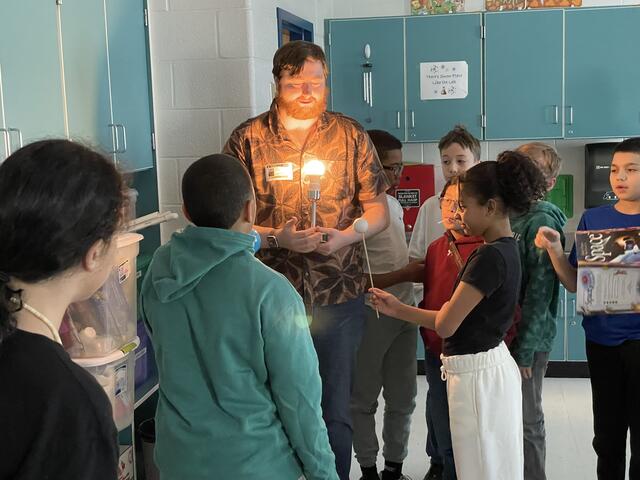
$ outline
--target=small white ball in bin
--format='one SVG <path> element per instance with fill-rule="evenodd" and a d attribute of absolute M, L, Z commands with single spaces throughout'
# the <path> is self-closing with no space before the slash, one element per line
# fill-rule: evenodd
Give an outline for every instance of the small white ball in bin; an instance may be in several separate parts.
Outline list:
<path fill-rule="evenodd" d="M 358 233 L 365 234 L 368 230 L 368 223 L 366 219 L 362 218 L 358 218 L 354 221 L 353 226 L 354 230 Z"/>
<path fill-rule="evenodd" d="M 79 333 L 83 336 L 89 339 L 94 339 L 97 335 L 96 330 L 92 327 L 86 327 Z"/>

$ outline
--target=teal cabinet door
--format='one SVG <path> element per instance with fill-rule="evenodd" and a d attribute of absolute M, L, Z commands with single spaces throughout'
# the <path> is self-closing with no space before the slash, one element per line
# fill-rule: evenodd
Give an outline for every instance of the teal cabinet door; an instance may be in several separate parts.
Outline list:
<path fill-rule="evenodd" d="M 387 19 L 332 20 L 327 23 L 330 41 L 329 49 L 331 110 L 342 113 L 355 119 L 366 129 L 381 129 L 390 132 L 401 140 L 405 140 L 404 125 L 404 65 L 403 18 L 389 18 Z"/>
<path fill-rule="evenodd" d="M 565 339 L 566 327 L 566 311 L 567 305 L 566 290 L 561 285 L 560 289 L 559 300 L 558 315 L 556 319 L 556 327 L 557 331 L 549 359 L 551 361 L 565 361 L 566 359 Z"/>
<path fill-rule="evenodd" d="M 485 41 L 485 109 L 486 115 L 485 138 L 490 140 L 505 139 L 561 138 L 563 134 L 562 124 L 563 66 L 563 42 L 564 12 L 560 10 L 532 10 L 526 11 L 485 13 L 486 36 Z"/>
<path fill-rule="evenodd" d="M 144 16 L 144 0 L 106 0 L 111 95 L 113 112 L 113 123 L 116 127 L 117 148 L 116 159 L 121 169 L 129 171 L 137 171 L 153 167 L 151 102 L 147 55 L 147 40 Z"/>
<path fill-rule="evenodd" d="M 425 350 L 424 343 L 422 337 L 418 331 L 417 340 L 417 348 L 416 352 L 417 360 L 424 360 L 425 358 Z"/>
<path fill-rule="evenodd" d="M 586 340 L 584 330 L 582 326 L 582 316 L 576 313 L 576 294 L 567 292 L 567 361 L 586 361 Z"/>
<path fill-rule="evenodd" d="M 2 71 L 2 64 L 0 61 L 0 164 L 9 156 L 10 152 L 10 139 L 9 134 L 5 121 L 4 110 L 5 112 L 3 94 Z"/>
<path fill-rule="evenodd" d="M 3 0 L 0 15 L 0 77 L 4 110 L 0 111 L 0 120 L 1 128 L 12 129 L 3 135 L 5 140 L 0 154 L 0 161 L 10 151 L 15 151 L 23 144 L 47 137 L 65 137 L 63 95 L 58 47 L 58 36 L 56 11 L 58 7 L 53 1 L 43 2 L 39 0 Z"/>
<path fill-rule="evenodd" d="M 106 153 L 113 153 L 115 145 L 110 93 L 105 14 L 103 0 L 64 0 L 61 17 L 65 79 L 70 137 L 74 140 L 86 143 Z"/>
<path fill-rule="evenodd" d="M 467 14 L 441 15 L 408 18 L 405 20 L 406 48 L 406 75 L 407 123 L 408 141 L 437 141 L 456 124 L 462 124 L 477 138 L 482 138 L 481 116 L 482 112 L 482 84 L 481 71 L 482 41 L 481 36 L 482 14 Z"/>
<path fill-rule="evenodd" d="M 640 135 L 640 64 L 637 60 L 637 51 L 640 44 L 640 6 L 619 8 L 575 9 L 566 11 L 566 47 L 565 120 L 566 137 L 626 137 Z"/>

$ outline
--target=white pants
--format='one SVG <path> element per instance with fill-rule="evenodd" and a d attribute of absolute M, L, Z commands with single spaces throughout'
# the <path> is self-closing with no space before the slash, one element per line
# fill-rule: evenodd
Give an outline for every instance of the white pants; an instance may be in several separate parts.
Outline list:
<path fill-rule="evenodd" d="M 443 367 L 443 378 L 446 377 L 452 442 L 457 476 L 459 480 L 523 480 L 523 435 L 522 410 L 521 375 L 505 344 L 500 345 L 488 351 L 475 354 L 442 357 Z"/>

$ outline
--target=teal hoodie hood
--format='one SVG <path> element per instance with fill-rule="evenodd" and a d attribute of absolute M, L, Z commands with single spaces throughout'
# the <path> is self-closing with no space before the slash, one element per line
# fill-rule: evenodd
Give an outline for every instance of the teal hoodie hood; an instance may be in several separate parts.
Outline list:
<path fill-rule="evenodd" d="M 193 290 L 203 277 L 231 257 L 245 252 L 254 255 L 254 236 L 224 229 L 188 226 L 181 232 L 173 235 L 170 242 L 160 249 L 167 249 L 161 253 L 168 257 L 166 262 L 152 262 L 150 272 L 152 285 L 159 301 L 165 303 L 177 300 Z"/>

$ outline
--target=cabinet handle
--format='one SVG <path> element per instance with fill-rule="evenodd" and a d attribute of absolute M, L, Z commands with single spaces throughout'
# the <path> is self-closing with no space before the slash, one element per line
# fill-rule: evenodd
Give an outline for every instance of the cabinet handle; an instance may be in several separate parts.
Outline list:
<path fill-rule="evenodd" d="M 0 128 L 0 132 L 2 132 L 4 151 L 4 159 L 5 159 L 11 154 L 10 139 L 8 131 L 6 128 Z"/>
<path fill-rule="evenodd" d="M 17 128 L 11 128 L 11 127 L 7 129 L 8 135 L 9 133 L 10 145 L 10 151 L 13 142 L 11 140 L 11 133 L 9 132 L 16 132 L 18 136 L 19 145 L 19 149 L 23 147 L 23 136 L 21 130 Z"/>
<path fill-rule="evenodd" d="M 117 128 L 116 124 L 109 124 L 107 125 L 111 128 L 112 134 L 112 149 L 110 153 L 114 154 L 119 152 L 119 144 Z"/>
<path fill-rule="evenodd" d="M 554 119 L 553 124 L 558 124 L 559 122 L 559 107 L 558 105 L 554 105 Z"/>
<path fill-rule="evenodd" d="M 568 125 L 573 125 L 574 121 L 574 115 L 573 106 L 568 106 L 569 112 L 569 116 Z"/>
<path fill-rule="evenodd" d="M 369 98 L 369 103 L 370 107 L 373 107 L 373 91 L 372 84 L 373 86 L 372 77 L 372 72 L 369 72 L 368 75 Z"/>
<path fill-rule="evenodd" d="M 367 72 L 363 72 L 363 96 L 364 102 L 368 104 L 369 103 L 368 96 L 368 87 Z"/>
<path fill-rule="evenodd" d="M 122 124 L 115 124 L 116 132 L 116 138 L 118 138 L 117 132 L 119 127 L 121 129 L 122 133 L 122 149 L 117 150 L 117 153 L 125 153 L 127 150 L 127 142 L 126 127 Z"/>
<path fill-rule="evenodd" d="M 402 112 L 398 111 L 396 113 L 396 128 L 399 129 L 401 128 L 401 113 Z"/>
<path fill-rule="evenodd" d="M 411 127 L 412 129 L 415 128 L 415 113 L 412 109 L 410 112 L 411 123 Z"/>

